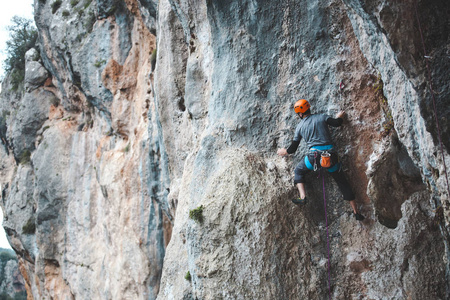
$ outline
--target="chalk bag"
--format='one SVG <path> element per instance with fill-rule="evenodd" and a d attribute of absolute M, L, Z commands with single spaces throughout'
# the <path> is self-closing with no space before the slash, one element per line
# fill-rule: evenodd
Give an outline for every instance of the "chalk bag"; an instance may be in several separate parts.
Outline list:
<path fill-rule="evenodd" d="M 324 168 L 328 168 L 331 167 L 331 154 L 325 151 L 326 152 L 322 152 L 320 161 L 320 165 Z"/>

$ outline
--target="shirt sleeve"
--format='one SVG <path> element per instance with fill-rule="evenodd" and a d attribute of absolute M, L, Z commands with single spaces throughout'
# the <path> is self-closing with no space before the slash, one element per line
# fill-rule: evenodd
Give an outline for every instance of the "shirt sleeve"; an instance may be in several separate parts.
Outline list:
<path fill-rule="evenodd" d="M 338 127 L 342 125 L 343 121 L 343 119 L 341 118 L 335 118 L 329 117 L 326 119 L 326 123 L 331 126 L 334 127 Z"/>
<path fill-rule="evenodd" d="M 294 138 L 293 141 L 300 142 L 302 138 L 302 137 L 300 133 L 300 124 L 298 124 L 295 130 Z"/>
<path fill-rule="evenodd" d="M 287 149 L 287 153 L 290 154 L 294 153 L 297 150 L 300 143 L 300 141 L 296 141 L 294 139 L 291 143 L 291 144 Z"/>

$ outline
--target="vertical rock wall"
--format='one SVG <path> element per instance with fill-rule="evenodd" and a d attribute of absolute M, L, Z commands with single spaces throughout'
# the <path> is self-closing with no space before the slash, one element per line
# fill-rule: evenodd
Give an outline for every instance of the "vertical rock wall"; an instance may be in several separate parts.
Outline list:
<path fill-rule="evenodd" d="M 26 272 L 29 293 L 33 298 L 99 299 L 120 297 L 134 299 L 155 299 L 158 292 L 165 248 L 170 238 L 172 216 L 166 201 L 170 181 L 159 119 L 154 102 L 151 56 L 156 46 L 156 40 L 139 9 L 141 4 L 135 1 L 106 3 L 93 1 L 66 1 L 55 11 L 50 1 L 35 1 L 35 17 L 39 32 L 41 59 L 33 62 L 50 71 L 47 80 L 28 89 L 21 95 L 5 92 L 2 98 L 2 114 L 6 117 L 8 149 L 4 148 L 2 159 L 7 161 L 2 171 L 3 203 L 6 213 L 5 228 Z M 36 225 L 34 230 L 26 230 L 28 223 Z M 3 91 L 10 90 L 5 82 Z"/>
<path fill-rule="evenodd" d="M 446 14 L 439 9 L 420 9 L 426 4 L 411 2 L 398 5 L 387 2 L 374 3 L 357 1 L 331 2 L 273 2 L 263 1 L 187 3 L 179 1 L 160 2 L 159 45 L 176 38 L 184 38 L 186 44 L 176 48 L 172 53 L 188 53 L 188 58 L 181 62 L 171 59 L 170 63 L 187 70 L 177 78 L 186 82 L 168 90 L 165 85 L 166 71 L 161 68 L 167 64 L 162 56 L 157 69 L 160 102 L 176 111 L 176 99 L 182 99 L 194 131 L 192 153 L 186 160 L 178 198 L 178 207 L 171 242 L 167 250 L 159 299 L 199 298 L 204 299 L 297 299 L 324 299 L 328 297 L 327 241 L 320 179 L 311 176 L 307 192 L 311 201 L 304 209 L 293 207 L 289 200 L 295 193 L 291 184 L 292 165 L 302 156 L 286 161 L 275 157 L 276 148 L 289 144 L 296 121 L 290 107 L 297 98 L 311 99 L 314 111 L 332 114 L 343 108 L 348 114 L 346 126 L 333 132 L 347 172 L 353 184 L 359 205 L 368 219 L 361 225 L 354 221 L 335 186 L 326 177 L 331 253 L 332 299 L 433 298 L 446 299 L 448 230 L 441 216 L 448 215 L 444 167 L 436 143 L 437 137 L 428 131 L 430 120 L 422 104 L 426 95 L 423 55 L 416 19 L 415 6 L 419 6 L 417 15 L 429 24 L 439 23 Z M 445 26 L 431 29 L 441 37 L 432 50 L 440 53 L 449 44 Z M 202 224 L 189 219 L 187 212 L 203 205 L 205 218 Z M 164 118 L 163 128 L 179 127 L 171 118 Z M 430 173 L 430 161 L 441 171 Z M 438 78 L 448 76 L 442 71 L 434 76 Z M 438 7 L 444 3 L 433 3 L 431 7 Z M 191 279 L 184 279 L 188 271 Z"/>
<path fill-rule="evenodd" d="M 100 0 L 94 1 L 63 1 L 57 10 L 50 1 L 36 1 L 35 7 L 40 46 L 40 58 L 28 59 L 24 93 L 11 93 L 5 81 L 0 106 L 2 119 L 1 180 L 6 232 L 19 258 L 28 290 L 34 298 L 95 299 L 327 299 L 330 294 L 333 299 L 445 299 L 449 297 L 449 220 L 448 195 L 442 157 L 449 166 L 447 121 L 448 109 L 448 5 L 445 1 L 422 2 L 413 0 L 400 3 L 392 1 L 229 1 L 133 0 L 119 1 Z M 348 113 L 345 126 L 332 131 L 345 169 L 353 186 L 360 209 L 367 218 L 363 223 L 356 222 L 330 176 L 308 176 L 307 192 L 310 202 L 304 207 L 296 207 L 289 201 L 297 194 L 292 184 L 292 170 L 307 149 L 302 145 L 296 155 L 285 159 L 276 156 L 276 148 L 289 145 L 297 119 L 292 111 L 292 103 L 301 97 L 310 100 L 314 112 L 332 114 L 342 109 Z M 442 156 L 434 122 L 419 24 L 421 22 L 437 103 L 444 152 Z M 189 211 L 203 206 L 203 223 L 189 219 Z M 327 202 L 327 230 L 324 214 L 322 184 Z M 328 242 L 331 260 L 328 268 Z"/>

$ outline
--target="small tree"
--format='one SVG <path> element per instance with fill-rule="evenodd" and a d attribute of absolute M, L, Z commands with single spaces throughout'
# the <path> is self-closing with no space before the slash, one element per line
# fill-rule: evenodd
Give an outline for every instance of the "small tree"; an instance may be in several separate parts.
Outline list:
<path fill-rule="evenodd" d="M 32 20 L 17 16 L 14 16 L 11 20 L 12 25 L 6 27 L 10 36 L 8 41 L 6 43 L 6 48 L 5 52 L 7 57 L 4 63 L 4 69 L 11 74 L 12 89 L 17 90 L 18 86 L 23 82 L 25 73 L 25 53 L 30 49 L 35 46 L 38 34 Z"/>

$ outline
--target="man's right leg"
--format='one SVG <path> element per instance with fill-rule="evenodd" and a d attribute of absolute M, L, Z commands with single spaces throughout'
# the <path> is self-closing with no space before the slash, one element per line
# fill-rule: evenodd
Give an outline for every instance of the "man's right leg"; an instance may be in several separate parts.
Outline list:
<path fill-rule="evenodd" d="M 355 214 L 357 214 L 358 213 L 357 208 L 356 200 L 352 200 L 350 201 L 349 202 L 351 207 L 354 213 Z"/>
<path fill-rule="evenodd" d="M 345 174 L 341 171 L 336 171 L 334 172 L 330 172 L 330 174 L 333 178 L 337 184 L 345 200 L 349 201 L 349 203 L 353 211 L 353 213 L 355 217 L 358 221 L 362 221 L 366 218 L 358 212 L 355 196 L 349 183 L 346 178 Z"/>
<path fill-rule="evenodd" d="M 294 173 L 295 173 L 294 180 L 294 184 L 297 188 L 299 192 L 300 197 L 293 200 L 294 204 L 305 204 L 306 202 L 306 194 L 304 182 L 305 182 L 305 175 L 309 172 L 311 171 L 306 164 L 305 161 L 308 158 L 303 158 L 296 167 Z"/>

